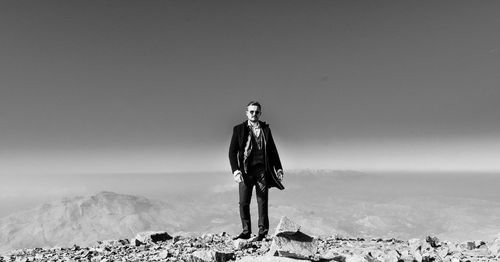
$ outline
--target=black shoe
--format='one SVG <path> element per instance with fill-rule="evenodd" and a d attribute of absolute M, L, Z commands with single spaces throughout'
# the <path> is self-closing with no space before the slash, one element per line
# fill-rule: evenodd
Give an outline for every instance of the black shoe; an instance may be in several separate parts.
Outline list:
<path fill-rule="evenodd" d="M 266 234 L 259 234 L 255 239 L 254 241 L 261 241 L 265 239 L 266 239 Z"/>
<path fill-rule="evenodd" d="M 242 233 L 244 232 L 241 233 L 237 236 L 233 238 L 233 240 L 242 239 L 248 239 L 252 236 L 251 235 L 250 233 Z"/>

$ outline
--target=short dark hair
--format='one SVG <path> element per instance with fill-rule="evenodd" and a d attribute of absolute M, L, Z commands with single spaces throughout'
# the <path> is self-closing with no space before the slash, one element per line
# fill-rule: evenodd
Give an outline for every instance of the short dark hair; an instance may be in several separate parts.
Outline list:
<path fill-rule="evenodd" d="M 247 108 L 249 108 L 247 107 L 252 105 L 254 106 L 258 106 L 259 110 L 262 110 L 262 108 L 261 104 L 257 101 L 250 101 L 247 105 L 246 109 Z"/>

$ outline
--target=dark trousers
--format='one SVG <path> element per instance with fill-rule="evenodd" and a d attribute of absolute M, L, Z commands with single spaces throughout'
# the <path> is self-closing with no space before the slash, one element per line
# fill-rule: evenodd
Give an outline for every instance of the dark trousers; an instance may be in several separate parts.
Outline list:
<path fill-rule="evenodd" d="M 256 195 L 258 206 L 258 210 L 259 220 L 258 218 L 259 234 L 267 235 L 269 229 L 268 206 L 268 190 L 264 171 L 261 169 L 260 171 L 256 171 L 248 170 L 250 171 L 244 182 L 239 182 L 239 202 L 240 216 L 243 229 L 243 233 L 252 233 L 251 226 L 250 206 L 252 195 L 254 185 L 256 189 Z"/>

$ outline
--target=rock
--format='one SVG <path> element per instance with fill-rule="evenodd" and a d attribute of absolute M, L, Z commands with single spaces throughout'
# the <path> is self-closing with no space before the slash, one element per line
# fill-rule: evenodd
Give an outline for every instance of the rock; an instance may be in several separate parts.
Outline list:
<path fill-rule="evenodd" d="M 485 242 L 480 240 L 476 240 L 475 242 L 474 240 L 475 248 L 480 248 L 486 245 L 486 244 Z"/>
<path fill-rule="evenodd" d="M 369 252 L 368 254 L 364 256 L 364 259 L 368 262 L 379 262 L 379 260 Z"/>
<path fill-rule="evenodd" d="M 413 239 L 408 240 L 409 253 L 411 254 L 416 261 L 421 262 L 422 260 L 422 255 L 421 251 L 422 247 L 422 242 L 418 239 L 415 238 Z"/>
<path fill-rule="evenodd" d="M 246 257 L 242 257 L 238 262 L 298 262 L 303 260 L 299 260 L 290 258 L 283 257 L 267 256 L 256 256 L 258 257 L 252 256 L 244 256 Z"/>
<path fill-rule="evenodd" d="M 492 255 L 496 255 L 494 256 L 500 255 L 500 238 L 496 238 L 493 242 L 487 244 L 487 247 L 489 251 L 490 251 Z"/>
<path fill-rule="evenodd" d="M 361 256 L 357 254 L 354 254 L 346 257 L 346 262 L 368 262 L 368 260 Z"/>
<path fill-rule="evenodd" d="M 210 250 L 195 250 L 191 255 L 189 262 L 210 262 L 214 261 L 214 257 L 215 257 L 214 252 Z"/>
<path fill-rule="evenodd" d="M 416 251 L 416 250 L 420 251 L 422 243 L 421 243 L 420 239 L 415 238 L 413 239 L 408 240 L 408 245 L 410 249 L 410 251 Z"/>
<path fill-rule="evenodd" d="M 280 220 L 280 221 L 275 230 L 274 236 L 275 236 L 282 233 L 294 233 L 300 231 L 301 226 L 297 224 L 284 215 Z"/>
<path fill-rule="evenodd" d="M 329 249 L 326 253 L 324 253 L 319 256 L 319 260 L 322 261 L 326 260 L 327 261 L 332 261 L 345 262 L 346 258 L 333 250 Z"/>
<path fill-rule="evenodd" d="M 224 262 L 228 261 L 236 259 L 235 258 L 235 253 L 230 251 L 221 251 L 217 250 L 215 251 L 215 255 L 214 257 L 216 262 Z"/>
<path fill-rule="evenodd" d="M 462 248 L 462 250 L 471 250 L 475 249 L 476 245 L 474 241 L 468 241 L 460 244 L 460 248 Z"/>
<path fill-rule="evenodd" d="M 431 246 L 429 242 L 425 241 L 422 241 L 421 244 L 421 253 L 423 253 L 427 251 L 431 251 L 434 250 L 434 247 Z"/>
<path fill-rule="evenodd" d="M 313 238 L 299 231 L 301 227 L 286 217 L 282 217 L 275 231 L 275 235 L 274 235 L 270 250 L 271 255 L 302 259 L 308 259 L 313 258 L 317 251 L 317 247 L 316 242 Z"/>
<path fill-rule="evenodd" d="M 236 250 L 241 250 L 247 248 L 251 246 L 251 242 L 247 240 L 242 239 L 238 239 L 233 241 L 233 245 Z"/>
<path fill-rule="evenodd" d="M 357 254 L 363 255 L 365 259 L 369 262 L 375 262 L 382 261 L 385 254 L 383 251 L 375 249 L 365 250 L 368 248 L 362 248 L 364 249 L 361 253 L 357 252 Z"/>
<path fill-rule="evenodd" d="M 432 250 L 421 253 L 423 254 L 422 255 L 422 262 L 441 262 L 443 261 L 439 255 L 438 255 L 436 251 Z"/>
<path fill-rule="evenodd" d="M 446 246 L 443 246 L 439 247 L 436 251 L 439 256 L 443 259 L 450 254 L 450 249 Z"/>
<path fill-rule="evenodd" d="M 160 241 L 165 241 L 173 238 L 166 232 L 162 231 L 149 231 L 147 232 L 142 232 L 137 234 L 135 238 L 131 241 L 133 245 L 138 246 L 146 244 L 155 243 L 156 243 Z"/>
<path fill-rule="evenodd" d="M 430 244 L 429 245 L 433 248 L 437 248 L 439 245 L 440 247 L 439 243 L 439 239 L 436 237 L 427 236 L 426 238 L 426 242 Z"/>
<path fill-rule="evenodd" d="M 400 261 L 401 256 L 397 251 L 393 250 L 389 251 L 388 251 L 383 258 L 383 260 L 381 261 L 388 262 L 396 262 Z"/>
<path fill-rule="evenodd" d="M 170 254 L 168 250 L 165 250 L 161 251 L 158 255 L 157 254 L 158 258 L 163 259 L 165 259 L 170 256 Z"/>

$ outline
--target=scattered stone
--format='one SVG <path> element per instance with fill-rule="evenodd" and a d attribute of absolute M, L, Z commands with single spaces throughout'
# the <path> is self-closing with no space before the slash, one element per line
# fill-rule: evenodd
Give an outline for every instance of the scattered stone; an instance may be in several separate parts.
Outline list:
<path fill-rule="evenodd" d="M 432 237 L 427 237 L 424 241 L 417 239 L 406 241 L 389 238 L 376 239 L 351 237 L 347 238 L 327 237 L 312 237 L 300 232 L 300 226 L 288 219 L 282 223 L 272 242 L 241 240 L 233 241 L 228 234 L 207 234 L 200 236 L 191 236 L 176 237 L 169 241 L 145 239 L 145 243 L 135 247 L 135 237 L 130 245 L 129 241 L 117 240 L 108 240 L 100 241 L 89 247 L 80 246 L 24 249 L 16 250 L 0 255 L 0 262 L 11 262 L 20 261 L 27 262 L 38 261 L 51 262 L 55 261 L 68 262 L 86 261 L 93 262 L 120 262 L 165 261 L 222 262 L 233 261 L 262 262 L 269 261 L 298 262 L 303 261 L 326 262 L 465 262 L 500 262 L 500 238 L 486 244 L 484 241 L 470 241 L 460 244 L 456 244 L 452 242 L 442 242 Z M 312 243 L 313 250 L 303 247 Z M 300 241 L 303 237 L 307 241 Z"/>
<path fill-rule="evenodd" d="M 156 243 L 160 241 L 166 241 L 173 238 L 166 232 L 162 231 L 147 231 L 149 232 L 144 232 L 138 233 L 134 239 L 133 238 L 132 243 L 136 246 L 144 245 L 147 244 Z"/>

